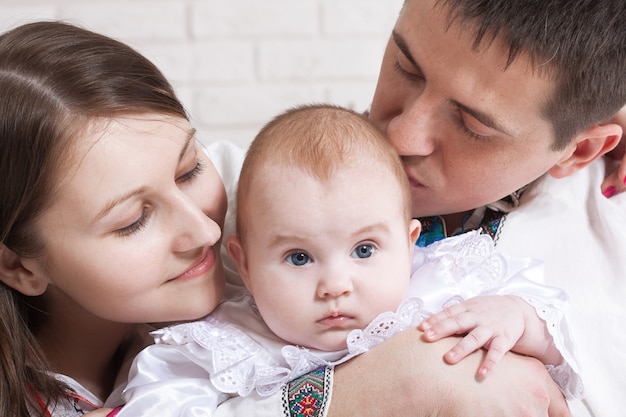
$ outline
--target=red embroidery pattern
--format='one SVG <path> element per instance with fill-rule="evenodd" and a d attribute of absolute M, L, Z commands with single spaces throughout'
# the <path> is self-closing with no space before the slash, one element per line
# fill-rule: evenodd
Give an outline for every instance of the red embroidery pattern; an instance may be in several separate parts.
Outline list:
<path fill-rule="evenodd" d="M 283 405 L 285 409 L 285 415 L 292 417 L 318 417 L 323 414 L 326 404 L 326 400 L 330 386 L 330 380 L 332 373 L 332 367 L 323 367 L 304 375 L 290 382 L 283 390 Z"/>

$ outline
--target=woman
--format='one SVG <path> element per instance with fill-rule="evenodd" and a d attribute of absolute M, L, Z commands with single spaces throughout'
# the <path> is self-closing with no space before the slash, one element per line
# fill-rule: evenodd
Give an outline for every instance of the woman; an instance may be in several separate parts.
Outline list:
<path fill-rule="evenodd" d="M 226 202 L 222 181 L 195 141 L 194 132 L 171 86 L 150 62 L 125 45 L 99 35 L 62 23 L 33 23 L 0 36 L 0 156 L 0 180 L 2 241 L 0 248 L 1 369 L 4 383 L 0 385 L 0 415 L 77 415 L 101 407 L 108 396 L 115 405 L 115 388 L 119 385 L 118 374 L 125 379 L 124 361 L 142 345 L 138 323 L 194 319 L 210 313 L 222 296 L 224 276 L 219 252 Z"/>

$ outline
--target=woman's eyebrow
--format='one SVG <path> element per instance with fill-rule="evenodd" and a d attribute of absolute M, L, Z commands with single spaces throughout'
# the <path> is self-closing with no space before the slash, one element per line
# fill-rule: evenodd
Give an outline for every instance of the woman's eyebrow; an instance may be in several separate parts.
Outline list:
<path fill-rule="evenodd" d="M 95 218 L 96 221 L 100 220 L 108 214 L 114 207 L 127 200 L 146 191 L 146 187 L 141 187 L 137 189 L 132 190 L 109 201 L 101 211 L 99 211 Z M 180 153 L 179 152 L 178 161 L 180 163 L 184 157 L 190 147 L 194 142 L 196 131 L 197 130 L 193 128 L 188 131 L 186 138 Z"/>
<path fill-rule="evenodd" d="M 194 141 L 196 133 L 196 129 L 195 128 L 191 128 L 187 134 L 187 136 L 184 144 L 183 147 L 180 152 L 178 161 L 181 162 L 184 157 L 190 146 Z"/>
<path fill-rule="evenodd" d="M 99 211 L 95 218 L 96 222 L 104 217 L 115 207 L 125 201 L 137 195 L 144 193 L 148 189 L 145 187 L 141 187 L 137 189 L 132 190 L 109 201 L 101 211 Z"/>

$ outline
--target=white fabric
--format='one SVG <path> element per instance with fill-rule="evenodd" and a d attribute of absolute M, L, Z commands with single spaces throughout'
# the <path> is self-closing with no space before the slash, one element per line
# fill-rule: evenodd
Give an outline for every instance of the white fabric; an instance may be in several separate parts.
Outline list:
<path fill-rule="evenodd" d="M 560 310 L 567 303 L 565 294 L 558 290 L 542 286 L 524 276 L 541 277 L 541 265 L 530 261 L 511 259 L 494 252 L 492 238 L 472 232 L 433 244 L 427 248 L 417 248 L 411 278 L 411 292 L 396 312 L 383 312 L 365 329 L 352 331 L 347 339 L 348 351 L 324 352 L 288 345 L 272 333 L 262 320 L 249 293 L 245 291 L 221 304 L 210 316 L 200 321 L 178 325 L 153 332 L 156 344 L 147 348 L 136 358 L 124 396 L 128 401 L 118 416 L 211 416 L 218 405 L 231 395 L 246 396 L 252 393 L 260 397 L 274 396 L 286 383 L 321 366 L 338 364 L 358 354 L 365 352 L 404 329 L 415 326 L 430 314 L 424 306 L 435 312 L 448 305 L 479 294 L 517 294 L 540 308 L 564 357 L 572 358 L 568 329 Z M 553 374 L 568 395 L 581 396 L 582 385 L 575 372 L 576 366 L 573 358 L 571 363 L 558 366 Z"/>
<path fill-rule="evenodd" d="M 626 412 L 626 333 L 623 328 L 626 321 L 626 211 L 626 193 L 607 200 L 600 192 L 600 185 L 605 175 L 606 160 L 600 160 L 570 177 L 557 180 L 547 176 L 533 186 L 523 195 L 520 208 L 507 216 L 496 249 L 514 256 L 538 258 L 545 261 L 545 279 L 548 284 L 564 289 L 570 297 L 572 331 L 577 345 L 577 355 L 586 389 L 585 401 L 572 402 L 570 406 L 575 417 L 591 416 L 598 417 L 623 417 Z"/>

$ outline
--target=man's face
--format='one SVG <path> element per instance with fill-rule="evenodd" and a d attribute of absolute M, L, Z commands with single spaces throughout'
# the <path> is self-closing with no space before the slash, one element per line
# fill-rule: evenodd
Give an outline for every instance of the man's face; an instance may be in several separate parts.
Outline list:
<path fill-rule="evenodd" d="M 439 215 L 462 212 L 496 201 L 536 179 L 573 152 L 573 145 L 557 153 L 550 148 L 554 138 L 551 122 L 542 117 L 542 107 L 554 90 L 554 82 L 538 71 L 533 71 L 527 58 L 522 55 L 505 70 L 507 52 L 497 40 L 486 48 L 486 43 L 476 51 L 472 50 L 473 31 L 455 24 L 447 29 L 445 9 L 439 6 L 433 9 L 435 0 L 407 0 L 387 47 L 369 117 L 387 136 L 402 158 L 410 182 L 415 216 Z"/>

